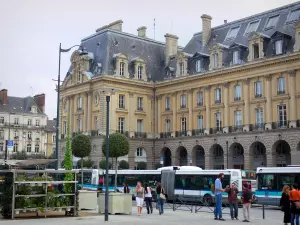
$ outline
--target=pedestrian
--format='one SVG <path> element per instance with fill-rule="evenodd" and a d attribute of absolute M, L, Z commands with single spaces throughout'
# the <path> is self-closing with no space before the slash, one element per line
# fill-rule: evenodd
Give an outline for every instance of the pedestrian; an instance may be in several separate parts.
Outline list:
<path fill-rule="evenodd" d="M 164 201 L 166 200 L 165 195 L 165 191 L 161 184 L 162 183 L 158 183 L 156 190 L 157 195 L 157 199 L 159 214 L 160 215 L 164 213 Z"/>
<path fill-rule="evenodd" d="M 280 201 L 281 212 L 282 210 L 284 213 L 284 217 L 283 221 L 285 225 L 287 225 L 291 221 L 290 204 L 290 198 L 289 194 L 290 188 L 288 185 L 285 185 L 282 190 L 282 195 Z"/>
<path fill-rule="evenodd" d="M 250 213 L 251 203 L 254 199 L 254 195 L 249 188 L 247 183 L 245 183 L 243 188 L 242 195 L 241 199 L 242 199 L 243 208 L 243 212 L 244 218 L 243 222 L 250 222 Z"/>
<path fill-rule="evenodd" d="M 215 200 L 216 204 L 215 211 L 215 218 L 213 219 L 218 220 L 224 221 L 226 220 L 222 218 L 222 194 L 225 190 L 222 187 L 222 180 L 224 177 L 224 173 L 220 173 L 215 181 Z"/>
<path fill-rule="evenodd" d="M 138 209 L 138 216 L 142 215 L 142 209 L 145 195 L 145 191 L 143 187 L 142 186 L 141 182 L 137 182 L 136 191 L 136 201 Z"/>
<path fill-rule="evenodd" d="M 130 193 L 130 190 L 127 183 L 123 183 L 123 193 L 128 193 L 126 194 Z"/>
<path fill-rule="evenodd" d="M 147 214 L 153 213 L 152 198 L 152 191 L 154 191 L 149 185 L 148 183 L 145 187 L 146 187 L 145 192 L 145 199 L 147 211 Z"/>
<path fill-rule="evenodd" d="M 299 225 L 299 218 L 300 210 L 299 206 L 300 198 L 300 194 L 298 188 L 298 184 L 293 184 L 292 189 L 290 192 L 290 203 L 291 209 L 290 207 L 291 217 L 291 225 Z"/>
<path fill-rule="evenodd" d="M 239 192 L 238 189 L 234 183 L 233 182 L 230 188 L 229 184 L 224 191 L 228 193 L 228 201 L 230 208 L 231 219 L 234 220 L 234 217 L 237 221 L 238 219 L 238 205 L 237 196 Z"/>

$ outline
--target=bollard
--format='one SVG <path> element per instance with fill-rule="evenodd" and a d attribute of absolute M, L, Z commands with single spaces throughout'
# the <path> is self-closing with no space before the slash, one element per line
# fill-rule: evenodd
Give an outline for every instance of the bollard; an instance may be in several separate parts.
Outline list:
<path fill-rule="evenodd" d="M 264 208 L 262 208 L 263 210 L 263 219 L 265 219 L 265 206 L 264 203 L 262 207 Z"/>

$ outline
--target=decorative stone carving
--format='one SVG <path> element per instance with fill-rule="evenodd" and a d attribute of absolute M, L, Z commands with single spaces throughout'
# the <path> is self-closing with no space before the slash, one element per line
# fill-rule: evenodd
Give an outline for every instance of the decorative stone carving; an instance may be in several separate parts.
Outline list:
<path fill-rule="evenodd" d="M 265 76 L 265 77 L 267 81 L 271 81 L 272 79 L 272 75 L 270 74 L 268 75 Z"/>
<path fill-rule="evenodd" d="M 210 91 L 211 87 L 211 85 L 207 85 L 206 87 L 205 85 L 205 90 L 208 91 Z"/>
<path fill-rule="evenodd" d="M 296 75 L 296 70 L 291 70 L 289 71 L 288 72 L 288 73 L 291 77 L 295 77 Z"/>
<path fill-rule="evenodd" d="M 134 97 L 134 93 L 133 92 L 129 92 L 129 97 L 132 98 Z"/>
<path fill-rule="evenodd" d="M 229 86 L 229 82 L 224 82 L 226 83 L 223 83 L 224 88 L 228 88 Z"/>
<path fill-rule="evenodd" d="M 244 79 L 243 82 L 245 85 L 249 85 L 250 81 L 250 79 L 248 78 L 246 79 Z"/>

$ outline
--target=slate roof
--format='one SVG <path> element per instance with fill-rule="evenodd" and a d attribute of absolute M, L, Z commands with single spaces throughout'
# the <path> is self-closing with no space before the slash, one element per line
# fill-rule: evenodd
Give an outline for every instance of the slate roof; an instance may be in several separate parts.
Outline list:
<path fill-rule="evenodd" d="M 47 120 L 47 121 L 46 129 L 44 129 L 48 132 L 56 132 L 56 120 Z"/>
<path fill-rule="evenodd" d="M 13 113 L 20 114 L 24 113 L 29 114 L 31 114 L 31 106 L 36 106 L 37 108 L 37 114 L 40 114 L 45 115 L 40 109 L 37 105 L 33 97 L 30 96 L 26 97 L 19 97 L 7 96 L 7 104 L 5 105 L 4 106 L 0 100 L 0 112 Z"/>
<path fill-rule="evenodd" d="M 154 81 L 163 81 L 166 77 L 166 69 L 171 68 L 177 68 L 176 63 L 176 58 L 170 60 L 169 65 L 165 66 L 165 44 L 151 39 L 142 37 L 111 29 L 106 28 L 84 39 L 80 42 L 93 57 L 90 72 L 95 76 L 99 76 L 103 74 L 110 75 L 114 75 L 114 55 L 121 53 L 127 55 L 129 64 L 137 57 L 144 59 L 146 64 L 147 75 L 150 75 L 147 80 Z M 206 58 L 204 63 L 207 69 L 209 64 L 209 49 L 213 44 L 218 43 L 229 51 L 231 47 L 237 45 L 245 48 L 242 59 L 240 60 L 247 61 L 247 51 L 250 34 L 244 35 L 250 22 L 259 21 L 256 32 L 269 39 L 277 32 L 287 35 L 291 40 L 286 48 L 286 52 L 293 52 L 294 38 L 295 31 L 293 23 L 286 23 L 292 10 L 300 9 L 300 1 L 292 4 L 287 5 L 235 21 L 234 21 L 212 28 L 211 36 L 206 46 L 202 47 L 202 32 L 196 33 L 183 49 L 178 46 L 178 50 L 189 56 L 189 73 L 195 73 L 193 61 L 197 57 L 202 56 Z M 274 27 L 266 30 L 266 25 L 270 17 L 279 15 L 278 19 Z M 230 29 L 236 27 L 240 27 L 235 37 L 227 40 L 226 38 Z M 270 43 L 265 51 L 266 57 L 271 56 L 274 48 Z M 224 62 L 225 66 L 230 66 L 230 62 L 233 58 L 226 52 Z M 72 74 L 72 65 L 67 75 Z M 129 66 L 129 71 L 131 77 L 133 73 Z M 299 19 L 300 11 L 297 15 L 297 19 Z"/>

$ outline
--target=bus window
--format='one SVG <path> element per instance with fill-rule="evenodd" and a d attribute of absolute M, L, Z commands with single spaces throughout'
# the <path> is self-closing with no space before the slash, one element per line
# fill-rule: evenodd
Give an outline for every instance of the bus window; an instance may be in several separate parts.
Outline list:
<path fill-rule="evenodd" d="M 276 184 L 275 176 L 272 174 L 259 174 L 258 178 L 259 180 L 259 185 L 258 189 L 269 190 L 275 190 L 277 185 Z"/>
<path fill-rule="evenodd" d="M 294 183 L 300 184 L 299 183 L 300 175 L 298 174 L 279 174 L 278 177 L 278 189 L 281 190 L 282 190 L 283 186 L 288 185 L 289 185 L 291 188 Z"/>

